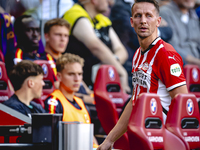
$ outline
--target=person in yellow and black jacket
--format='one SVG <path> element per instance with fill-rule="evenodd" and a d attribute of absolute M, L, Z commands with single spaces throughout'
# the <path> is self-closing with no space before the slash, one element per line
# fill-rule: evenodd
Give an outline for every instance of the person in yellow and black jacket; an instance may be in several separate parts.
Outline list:
<path fill-rule="evenodd" d="M 65 53 L 57 59 L 56 64 L 57 74 L 57 78 L 60 83 L 59 85 L 59 89 L 54 90 L 54 92 L 49 95 L 45 101 L 45 110 L 52 114 L 57 113 L 62 113 L 63 115 L 62 121 L 69 121 L 73 122 L 76 121 L 84 123 L 91 123 L 90 115 L 89 114 L 82 99 L 79 98 L 75 96 L 75 91 L 76 93 L 79 89 L 82 81 L 83 75 L 83 70 L 82 68 L 84 64 L 84 59 L 76 55 L 68 53 Z M 95 139 L 94 142 L 93 146 L 97 148 L 97 143 Z"/>
<path fill-rule="evenodd" d="M 112 27 L 112 23 L 107 17 L 102 14 L 104 12 L 108 9 L 108 4 L 107 0 L 80 0 L 75 4 L 67 11 L 66 11 L 62 18 L 66 19 L 70 23 L 71 27 L 68 46 L 67 47 L 66 52 L 72 53 L 80 56 L 85 59 L 85 64 L 83 68 L 84 71 L 83 78 L 84 81 L 92 90 L 94 82 L 92 67 L 100 63 L 114 65 L 118 72 L 121 80 L 122 86 L 125 92 L 130 92 L 130 89 L 128 85 L 128 75 L 126 71 L 122 65 L 124 64 L 128 57 L 127 51 L 126 50 Z"/>

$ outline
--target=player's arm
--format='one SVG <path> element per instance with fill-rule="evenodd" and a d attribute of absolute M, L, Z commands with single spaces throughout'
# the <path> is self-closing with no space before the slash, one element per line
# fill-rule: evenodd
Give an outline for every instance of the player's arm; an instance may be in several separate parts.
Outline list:
<path fill-rule="evenodd" d="M 83 80 L 82 83 L 82 84 L 85 89 L 88 95 L 89 93 L 89 95 L 92 94 L 93 96 L 94 93 L 92 89 L 91 91 Z"/>
<path fill-rule="evenodd" d="M 127 127 L 129 122 L 129 120 L 132 110 L 132 100 L 130 100 L 126 106 L 120 118 L 115 126 L 110 132 L 104 141 L 97 149 L 98 150 L 107 150 L 111 149 L 115 141 L 119 138 L 127 131 Z"/>
<path fill-rule="evenodd" d="M 119 38 L 116 33 L 112 27 L 110 27 L 109 32 L 109 36 L 111 40 L 112 44 L 112 48 L 116 57 L 118 58 L 121 64 L 124 64 L 128 58 L 128 54 L 124 46 L 121 42 Z"/>
<path fill-rule="evenodd" d="M 200 59 L 198 58 L 193 57 L 195 56 L 187 55 L 185 59 L 187 63 L 192 64 L 198 65 L 200 68 Z"/>
<path fill-rule="evenodd" d="M 81 93 L 75 93 L 75 97 L 76 96 L 82 99 L 84 103 L 93 104 L 95 104 L 94 99 L 94 97 L 93 96 Z"/>
<path fill-rule="evenodd" d="M 187 94 L 188 93 L 187 86 L 185 85 L 178 87 L 170 91 L 169 92 L 170 95 L 172 99 L 178 94 L 184 93 Z"/>
<path fill-rule="evenodd" d="M 95 56 L 103 63 L 107 64 L 111 64 L 115 66 L 117 70 L 120 74 L 121 75 L 125 74 L 125 70 L 124 69 L 120 64 L 115 58 L 113 54 L 109 48 L 99 39 L 98 38 L 95 33 L 93 28 L 87 18 L 83 18 L 79 19 L 74 28 L 72 34 L 79 40 L 84 43 Z"/>
<path fill-rule="evenodd" d="M 113 65 L 116 69 L 119 75 L 122 79 L 121 80 L 122 86 L 125 91 L 129 91 L 130 93 L 130 89 L 128 85 L 128 75 L 125 69 L 124 68 L 117 60 L 114 56 L 110 49 L 99 39 L 98 38 L 95 33 L 93 28 L 87 18 L 82 18 L 78 20 L 73 30 L 73 33 L 72 33 L 75 37 L 86 45 L 93 55 L 97 57 L 102 63 L 107 64 Z"/>

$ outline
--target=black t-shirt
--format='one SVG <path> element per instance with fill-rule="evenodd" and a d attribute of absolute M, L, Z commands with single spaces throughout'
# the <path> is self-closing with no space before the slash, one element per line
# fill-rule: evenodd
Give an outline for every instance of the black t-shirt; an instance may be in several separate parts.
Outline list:
<path fill-rule="evenodd" d="M 20 101 L 16 95 L 15 94 L 11 96 L 7 101 L 3 102 L 3 104 L 9 107 L 10 107 L 15 110 L 31 118 L 31 113 L 46 113 L 46 112 L 41 105 L 36 103 L 32 101 L 31 101 L 29 106 L 28 106 Z"/>

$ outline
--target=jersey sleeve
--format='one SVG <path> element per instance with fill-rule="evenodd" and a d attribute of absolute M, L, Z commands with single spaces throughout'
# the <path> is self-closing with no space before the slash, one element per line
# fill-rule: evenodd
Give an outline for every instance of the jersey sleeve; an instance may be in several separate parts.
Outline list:
<path fill-rule="evenodd" d="M 186 84 L 186 81 L 183 72 L 183 62 L 181 56 L 175 51 L 164 51 L 166 52 L 161 55 L 160 55 L 159 59 L 161 59 L 161 63 L 158 64 L 160 65 L 159 68 L 158 75 L 161 80 L 165 85 L 167 89 L 167 91 L 170 91 L 178 87 Z"/>
<path fill-rule="evenodd" d="M 63 113 L 63 109 L 62 105 L 57 97 L 51 95 L 45 100 L 44 105 L 45 103 L 45 109 L 48 113 L 52 114 L 59 113 Z"/>

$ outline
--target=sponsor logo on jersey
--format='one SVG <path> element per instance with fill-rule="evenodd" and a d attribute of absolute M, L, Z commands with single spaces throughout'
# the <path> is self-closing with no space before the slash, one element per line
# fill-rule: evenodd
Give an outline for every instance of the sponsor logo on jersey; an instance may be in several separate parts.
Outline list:
<path fill-rule="evenodd" d="M 50 105 L 58 106 L 56 105 L 58 105 L 58 101 L 54 99 L 49 99 L 47 103 Z"/>
<path fill-rule="evenodd" d="M 188 136 L 183 138 L 186 140 L 184 141 L 189 142 L 199 142 L 200 140 L 199 141 L 199 136 Z"/>
<path fill-rule="evenodd" d="M 147 86 L 150 85 L 150 76 L 149 78 L 150 75 L 146 73 L 142 70 L 138 70 L 140 71 L 133 72 L 132 75 L 132 82 L 133 86 L 134 86 L 138 85 L 143 87 L 145 88 L 149 87 Z"/>
<path fill-rule="evenodd" d="M 173 75 L 179 77 L 181 75 L 182 71 L 182 70 L 179 64 L 177 63 L 170 66 L 170 71 L 171 75 Z"/>
<path fill-rule="evenodd" d="M 174 57 L 176 55 L 173 55 L 173 57 L 169 56 L 167 57 L 170 59 L 174 59 L 176 61 Z"/>
<path fill-rule="evenodd" d="M 193 68 L 192 71 L 192 77 L 195 82 L 197 82 L 199 80 L 199 76 L 198 71 L 196 68 Z"/>
<path fill-rule="evenodd" d="M 163 137 L 161 136 L 152 136 L 148 137 L 150 142 L 163 142 Z"/>
<path fill-rule="evenodd" d="M 45 79 L 46 78 L 48 74 L 48 69 L 46 64 L 43 64 L 42 67 L 44 74 Z"/>
<path fill-rule="evenodd" d="M 2 77 L 2 68 L 0 66 L 0 80 Z"/>
<path fill-rule="evenodd" d="M 150 102 L 150 108 L 152 115 L 155 115 L 157 111 L 157 103 L 155 99 L 153 97 Z"/>
<path fill-rule="evenodd" d="M 186 103 L 186 108 L 188 115 L 192 115 L 194 110 L 194 105 L 192 100 L 190 99 L 188 99 Z"/>
<path fill-rule="evenodd" d="M 112 67 L 109 67 L 108 72 L 109 76 L 112 81 L 115 80 L 115 73 Z"/>

